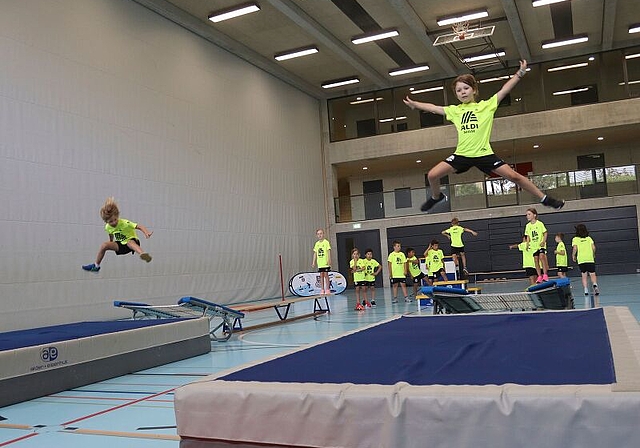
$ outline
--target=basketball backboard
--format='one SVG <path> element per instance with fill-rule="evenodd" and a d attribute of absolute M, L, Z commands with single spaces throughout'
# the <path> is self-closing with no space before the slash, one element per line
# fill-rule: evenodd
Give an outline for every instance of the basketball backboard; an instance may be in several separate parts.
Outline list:
<path fill-rule="evenodd" d="M 467 29 L 462 36 L 457 33 L 450 33 L 438 36 L 433 44 L 435 46 L 454 43 L 468 40 L 492 36 L 495 30 L 495 26 L 492 25 L 473 29 Z"/>

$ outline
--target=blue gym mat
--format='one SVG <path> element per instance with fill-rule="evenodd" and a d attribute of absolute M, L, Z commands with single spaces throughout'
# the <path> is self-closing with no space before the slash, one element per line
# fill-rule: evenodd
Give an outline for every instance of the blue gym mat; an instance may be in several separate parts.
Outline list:
<path fill-rule="evenodd" d="M 413 385 L 500 385 L 510 383 L 525 385 L 610 384 L 615 382 L 613 359 L 603 309 L 590 310 L 565 312 L 424 317 L 404 317 L 331 341 L 238 371 L 220 378 L 229 381 L 289 382 L 375 384 L 390 385 L 403 381 Z"/>
<path fill-rule="evenodd" d="M 63 341 L 103 334 L 146 327 L 180 321 L 185 319 L 158 319 L 156 320 L 134 320 L 112 321 L 89 321 L 37 328 L 0 333 L 0 351 L 8 350 Z"/>

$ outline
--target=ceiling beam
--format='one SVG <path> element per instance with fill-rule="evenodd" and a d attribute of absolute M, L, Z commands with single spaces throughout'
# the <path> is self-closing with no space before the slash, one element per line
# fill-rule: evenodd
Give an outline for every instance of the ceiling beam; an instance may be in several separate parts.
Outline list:
<path fill-rule="evenodd" d="M 389 80 L 378 72 L 349 47 L 339 40 L 308 14 L 291 0 L 266 0 L 275 8 L 295 23 L 306 32 L 315 38 L 320 43 L 342 58 L 344 62 L 352 67 L 375 84 L 379 88 L 387 88 L 391 85 Z"/>
<path fill-rule="evenodd" d="M 616 16 L 617 0 L 605 0 L 603 8 L 602 37 L 602 51 L 610 51 L 613 47 L 613 42 Z"/>
<path fill-rule="evenodd" d="M 519 58 L 531 62 L 531 53 L 526 38 L 518 10 L 514 0 L 501 0 L 502 5 L 513 36 L 514 38 L 519 55 Z"/>
<path fill-rule="evenodd" d="M 446 75 L 453 78 L 457 73 L 455 68 L 451 62 L 442 50 L 438 49 L 433 46 L 433 41 L 426 31 L 426 27 L 424 23 L 415 11 L 410 5 L 407 0 L 388 0 L 388 1 L 405 22 L 419 41 L 423 44 L 427 54 L 427 59 L 432 58 L 443 70 Z"/>
<path fill-rule="evenodd" d="M 313 97 L 326 100 L 327 96 L 323 89 L 308 82 L 286 70 L 274 61 L 261 55 L 253 50 L 227 36 L 203 21 L 191 15 L 165 0 L 132 0 L 165 18 L 181 26 L 191 32 L 272 75 L 280 80 Z"/>

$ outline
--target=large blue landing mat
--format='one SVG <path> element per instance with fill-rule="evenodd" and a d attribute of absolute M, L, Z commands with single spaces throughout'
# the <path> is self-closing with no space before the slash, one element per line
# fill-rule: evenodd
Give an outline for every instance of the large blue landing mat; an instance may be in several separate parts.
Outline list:
<path fill-rule="evenodd" d="M 0 333 L 0 351 L 9 350 L 64 341 L 103 334 L 135 329 L 174 322 L 180 321 L 184 319 L 163 319 L 161 320 L 134 320 L 112 321 L 91 321 L 74 323 L 30 329 L 12 331 L 8 332 Z"/>
<path fill-rule="evenodd" d="M 402 317 L 362 331 L 238 371 L 220 378 L 229 381 L 239 381 L 377 384 L 388 385 L 404 382 L 414 385 L 500 385 L 510 383 L 525 385 L 556 385 L 611 384 L 615 382 L 613 360 L 606 323 L 602 308 L 583 311 L 480 315 L 455 315 L 435 317 Z"/>

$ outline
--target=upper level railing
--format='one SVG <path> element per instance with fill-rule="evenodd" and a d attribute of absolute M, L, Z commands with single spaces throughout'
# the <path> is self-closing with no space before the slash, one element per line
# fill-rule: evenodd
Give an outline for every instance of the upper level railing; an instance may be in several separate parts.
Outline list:
<path fill-rule="evenodd" d="M 500 117 L 562 108 L 585 104 L 620 100 L 640 96 L 640 47 L 604 52 L 598 54 L 532 64 L 529 72 L 500 104 L 495 116 Z M 441 79 L 436 81 L 420 82 L 404 86 L 328 100 L 330 138 L 332 142 L 443 125 L 445 121 L 442 116 L 409 109 L 402 100 L 407 96 L 418 101 L 444 105 L 458 103 L 450 88 L 452 79 Z M 483 72 L 478 78 L 481 99 L 487 99 L 499 90 L 509 77 L 515 73 L 515 67 L 492 72 Z"/>
<path fill-rule="evenodd" d="M 570 200 L 636 194 L 640 192 L 640 182 L 638 178 L 638 165 L 626 165 L 532 175 L 528 176 L 540 189 L 555 197 Z M 337 223 L 408 216 L 421 214 L 420 205 L 427 200 L 428 187 L 412 188 L 407 187 L 390 191 L 338 197 L 334 199 Z M 538 199 L 517 187 L 514 183 L 502 178 L 492 178 L 482 181 L 465 183 L 442 185 L 441 190 L 448 198 L 447 202 L 438 206 L 436 212 L 471 210 L 516 205 L 525 205 L 538 203 Z"/>

